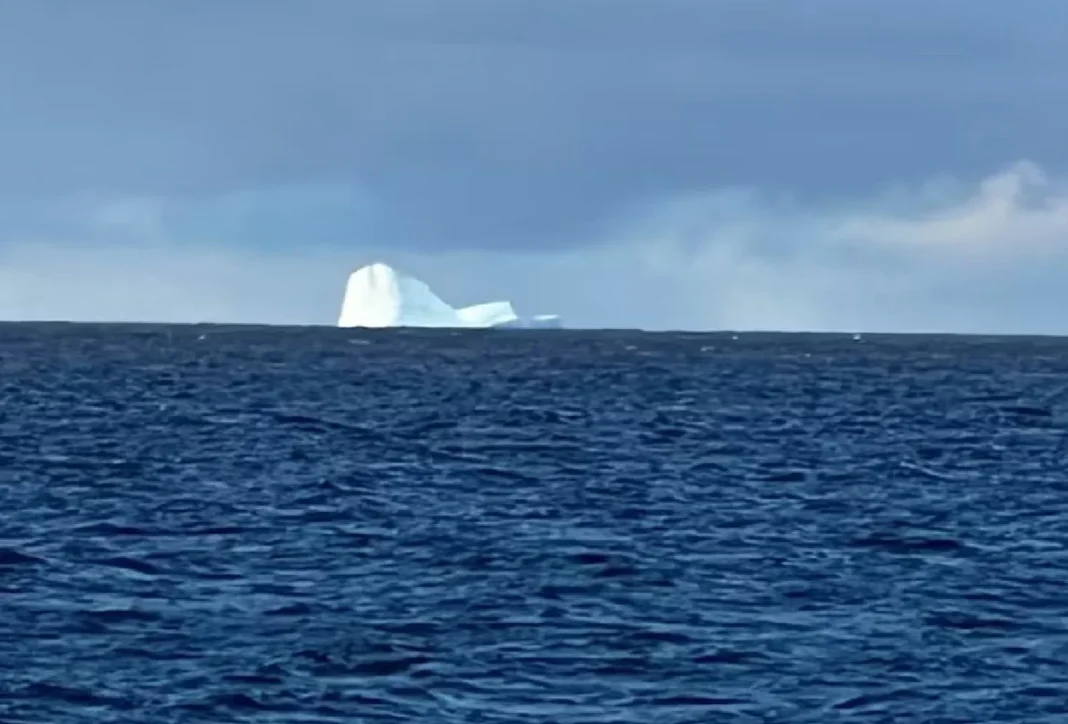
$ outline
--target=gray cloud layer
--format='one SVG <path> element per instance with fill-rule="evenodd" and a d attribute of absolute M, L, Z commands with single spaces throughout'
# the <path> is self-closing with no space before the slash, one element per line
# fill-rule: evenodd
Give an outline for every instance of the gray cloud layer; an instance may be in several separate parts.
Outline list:
<path fill-rule="evenodd" d="M 1021 157 L 1058 167 L 1068 163 L 1060 119 L 1068 102 L 1068 5 L 1046 2 L 1006 3 L 956 0 L 860 3 L 844 0 L 808 0 L 803 3 L 688 0 L 455 0 L 309 0 L 298 7 L 280 0 L 157 4 L 112 0 L 80 3 L 5 3 L 0 10 L 0 93 L 9 109 L 0 128 L 0 191 L 51 193 L 89 188 L 140 193 L 213 193 L 252 186 L 327 181 L 364 185 L 382 200 L 381 234 L 391 242 L 502 247 L 574 242 L 621 206 L 654 196 L 736 185 L 788 188 L 804 194 L 872 192 L 894 179 L 916 181 L 940 172 L 977 175 Z"/>
<path fill-rule="evenodd" d="M 340 0 L 150 3 L 114 0 L 79 3 L 41 2 L 0 4 L 0 316 L 274 320 L 330 322 L 345 270 L 372 256 L 403 260 L 453 298 L 503 292 L 594 325 L 942 328 L 1021 328 L 1060 323 L 1034 311 L 1048 294 L 1060 297 L 1054 239 L 1062 238 L 1059 172 L 1068 167 L 1062 120 L 1068 104 L 1068 3 L 946 0 L 760 2 L 751 0 L 453 0 Z M 561 272 L 578 285 L 562 299 L 545 299 Z M 949 198 L 924 185 L 948 175 L 962 181 Z M 1036 181 L 1019 159 L 1036 160 L 1052 178 Z M 645 284 L 657 303 L 640 306 L 629 289 Z M 296 302 L 269 291 L 288 275 Z M 160 304 L 130 304 L 141 284 Z M 1022 235 L 1044 251 L 1016 255 Z M 1006 301 L 991 305 L 991 288 Z"/>

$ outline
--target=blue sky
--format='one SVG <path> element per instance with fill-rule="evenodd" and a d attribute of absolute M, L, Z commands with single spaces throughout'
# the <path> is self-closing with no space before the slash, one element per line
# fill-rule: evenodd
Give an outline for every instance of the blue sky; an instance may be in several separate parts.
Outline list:
<path fill-rule="evenodd" d="M 333 0 L 152 3 L 112 0 L 77 3 L 43 1 L 0 4 L 0 318 L 333 323 L 348 270 L 380 258 L 416 273 L 455 304 L 504 296 L 525 312 L 558 312 L 577 325 L 662 328 L 864 329 L 1066 333 L 1068 198 L 1062 179 L 1068 164 L 1063 122 L 1068 108 L 1068 4 L 1055 0 L 899 0 L 879 3 L 850 0 Z"/>

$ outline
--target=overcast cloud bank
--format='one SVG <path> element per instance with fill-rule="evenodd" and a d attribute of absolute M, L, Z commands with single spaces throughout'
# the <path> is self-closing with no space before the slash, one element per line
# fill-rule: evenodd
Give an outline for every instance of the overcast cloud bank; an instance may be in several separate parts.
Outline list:
<path fill-rule="evenodd" d="M 43 1 L 0 4 L 0 318 L 331 323 L 350 268 L 379 258 L 408 269 L 456 304 L 487 298 L 511 298 L 523 309 L 556 311 L 582 326 L 1064 332 L 1065 222 L 1068 92 L 1068 2 L 990 0 L 396 0 L 195 0 L 166 4 L 127 0 L 62 3 Z"/>
<path fill-rule="evenodd" d="M 350 269 L 380 258 L 421 278 L 455 305 L 496 297 L 513 299 L 518 309 L 555 309 L 574 326 L 704 330 L 713 329 L 914 331 L 1068 333 L 1068 192 L 1063 180 L 1046 176 L 1037 165 L 1023 161 L 977 181 L 938 178 L 915 189 L 893 188 L 873 199 L 814 206 L 745 189 L 727 189 L 646 203 L 604 223 L 605 234 L 575 249 L 420 251 L 379 247 L 370 231 L 345 243 L 336 238 L 295 238 L 301 231 L 289 227 L 276 247 L 250 243 L 263 221 L 256 204 L 268 204 L 277 220 L 317 213 L 329 218 L 374 213 L 362 195 L 342 189 L 296 189 L 168 204 L 166 199 L 110 199 L 57 205 L 48 217 L 66 230 L 43 236 L 29 224 L 3 238 L 0 247 L 0 315 L 7 320 L 218 322 L 285 324 L 332 324 Z"/>

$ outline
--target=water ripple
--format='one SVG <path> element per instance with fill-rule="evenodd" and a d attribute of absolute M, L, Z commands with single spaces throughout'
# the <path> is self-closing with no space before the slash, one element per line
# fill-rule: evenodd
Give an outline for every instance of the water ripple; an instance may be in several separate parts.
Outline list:
<path fill-rule="evenodd" d="M 341 330 L 6 324 L 0 334 L 0 722 L 555 722 L 561 724 L 724 722 L 1060 722 L 1068 689 L 1068 485 L 1064 476 L 1068 343 L 1052 339 L 866 337 L 599 333 L 355 333 Z"/>

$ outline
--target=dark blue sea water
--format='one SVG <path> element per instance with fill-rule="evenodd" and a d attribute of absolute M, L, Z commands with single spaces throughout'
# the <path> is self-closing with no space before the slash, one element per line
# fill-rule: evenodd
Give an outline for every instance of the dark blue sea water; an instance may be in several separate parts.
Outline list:
<path fill-rule="evenodd" d="M 0 723 L 198 722 L 662 723 L 701 722 L 1064 722 L 1068 713 L 1068 341 L 1047 339 L 654 334 L 557 332 L 363 333 L 326 329 L 0 325 Z"/>

